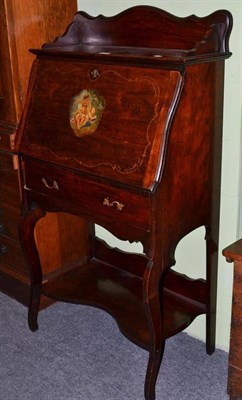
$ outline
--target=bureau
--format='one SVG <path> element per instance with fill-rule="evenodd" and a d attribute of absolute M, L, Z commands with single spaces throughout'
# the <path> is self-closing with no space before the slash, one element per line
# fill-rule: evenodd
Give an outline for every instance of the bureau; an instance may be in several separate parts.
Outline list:
<path fill-rule="evenodd" d="M 114 17 L 108 18 L 101 16 L 94 18 L 82 12 L 77 13 L 73 22 L 62 37 L 40 49 L 31 50 L 36 57 L 32 68 L 27 99 L 18 134 L 17 147 L 21 169 L 22 200 L 22 214 L 19 226 L 20 239 L 29 264 L 31 276 L 31 294 L 28 317 L 30 329 L 34 331 L 38 328 L 37 320 L 41 293 L 55 300 L 92 305 L 104 309 L 115 318 L 120 329 L 126 337 L 149 352 L 149 358 L 145 383 L 145 400 L 155 400 L 155 384 L 164 349 L 166 339 L 184 329 L 200 314 L 206 314 L 206 347 L 208 354 L 212 354 L 215 347 L 216 294 L 222 127 L 223 86 L 224 60 L 230 56 L 228 44 L 233 19 L 228 11 L 218 11 L 204 18 L 193 17 L 179 18 L 153 7 L 139 6 L 127 10 Z M 74 264 L 57 277 L 43 277 L 42 265 L 34 237 L 35 224 L 47 213 L 56 211 L 74 215 L 83 220 L 83 238 L 79 245 L 83 250 Z M 173 270 L 176 246 L 183 237 L 200 226 L 205 226 L 207 251 L 206 279 L 192 279 Z M 111 247 L 95 235 L 95 222 L 107 229 L 120 239 L 143 243 L 143 254 L 130 253 Z"/>

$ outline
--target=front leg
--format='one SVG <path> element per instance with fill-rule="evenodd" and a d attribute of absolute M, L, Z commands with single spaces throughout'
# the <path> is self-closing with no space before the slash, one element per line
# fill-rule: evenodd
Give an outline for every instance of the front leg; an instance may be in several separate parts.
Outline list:
<path fill-rule="evenodd" d="M 34 203 L 33 202 L 29 208 L 23 207 L 20 220 L 19 227 L 19 235 L 21 244 L 29 267 L 30 273 L 30 280 L 31 282 L 30 293 L 28 315 L 28 324 L 31 331 L 36 331 L 38 328 L 37 320 L 41 296 L 42 274 L 40 259 L 36 245 L 34 234 L 35 225 L 39 219 L 45 216 L 45 211 L 43 210 Z"/>
<path fill-rule="evenodd" d="M 165 345 L 165 341 L 163 341 L 161 346 L 161 344 L 160 343 L 156 343 L 156 345 L 154 349 L 150 350 L 148 365 L 146 373 L 145 388 L 145 400 L 155 400 L 155 387 L 157 378 L 162 360 L 164 352 Z"/>
<path fill-rule="evenodd" d="M 156 382 L 162 360 L 164 352 L 165 342 L 163 335 L 163 305 L 160 300 L 159 273 L 158 268 L 152 261 L 148 267 L 147 267 L 144 278 L 144 285 L 143 290 L 146 314 L 150 333 L 150 340 L 149 359 L 146 373 L 145 386 L 145 400 L 155 400 L 155 390 Z"/>

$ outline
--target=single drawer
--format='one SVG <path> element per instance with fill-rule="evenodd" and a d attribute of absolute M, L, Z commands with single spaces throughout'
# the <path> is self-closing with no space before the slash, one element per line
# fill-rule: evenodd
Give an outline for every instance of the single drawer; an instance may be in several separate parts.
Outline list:
<path fill-rule="evenodd" d="M 28 160 L 24 163 L 25 190 L 31 190 L 69 204 L 76 209 L 80 213 L 95 221 L 95 219 L 99 221 L 104 219 L 106 221 L 115 220 L 119 223 L 123 223 L 147 230 L 149 230 L 150 224 L 150 199 L 147 193 L 141 194 L 131 191 L 126 190 L 106 184 L 100 181 L 86 179 L 79 175 L 61 168 L 51 165 Z"/>
<path fill-rule="evenodd" d="M 9 267 L 18 274 L 22 275 L 26 277 L 29 275 L 27 264 L 24 257 L 22 250 L 19 244 L 13 240 L 8 238 L 1 235 L 0 236 L 0 264 L 4 264 Z"/>

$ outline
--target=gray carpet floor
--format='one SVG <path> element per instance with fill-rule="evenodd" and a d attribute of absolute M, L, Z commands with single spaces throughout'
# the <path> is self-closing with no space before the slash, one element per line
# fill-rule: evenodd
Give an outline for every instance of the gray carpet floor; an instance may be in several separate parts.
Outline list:
<path fill-rule="evenodd" d="M 0 293 L 0 331 L 1 335 L 0 348 L 0 400 L 143 400 L 143 386 L 148 357 L 148 353 L 128 341 L 120 332 L 115 322 L 110 315 L 102 311 L 91 307 L 59 303 L 41 312 L 39 316 L 39 330 L 33 333 L 28 330 L 26 318 L 27 312 L 25 307 L 4 295 Z M 227 353 L 217 350 L 213 356 L 206 355 L 204 343 L 191 337 L 184 333 L 180 333 L 167 341 L 165 352 L 157 383 L 157 400 L 229 400 L 226 393 L 227 379 L 227 366 L 228 360 Z"/>

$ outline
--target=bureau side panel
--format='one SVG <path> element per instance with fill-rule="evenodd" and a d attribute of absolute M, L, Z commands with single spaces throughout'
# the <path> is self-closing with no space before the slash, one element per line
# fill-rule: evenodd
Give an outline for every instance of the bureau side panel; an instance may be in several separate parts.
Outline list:
<path fill-rule="evenodd" d="M 220 191 L 221 159 L 222 127 L 223 87 L 223 62 L 190 65 L 185 72 L 185 85 L 171 129 L 168 145 L 166 161 L 160 187 L 159 200 L 157 204 L 157 211 L 160 216 L 158 220 L 162 221 L 161 231 L 164 236 L 163 240 L 174 249 L 180 239 L 194 229 L 203 225 L 210 225 L 215 238 L 218 234 L 218 226 Z"/>

